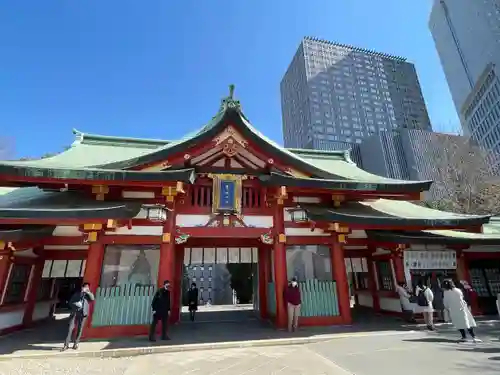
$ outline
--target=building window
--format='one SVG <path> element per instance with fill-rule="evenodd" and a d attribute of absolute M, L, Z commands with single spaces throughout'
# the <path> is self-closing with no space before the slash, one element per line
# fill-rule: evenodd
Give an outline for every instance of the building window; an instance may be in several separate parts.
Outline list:
<path fill-rule="evenodd" d="M 390 291 L 394 291 L 394 284 L 392 271 L 391 262 L 389 261 L 377 261 L 376 264 L 377 275 L 379 290 Z"/>
<path fill-rule="evenodd" d="M 29 282 L 30 274 L 32 266 L 24 264 L 17 264 L 13 263 L 11 273 L 4 301 L 4 304 L 12 304 L 23 303 L 24 301 Z"/>
<path fill-rule="evenodd" d="M 160 258 L 160 245 L 111 245 L 106 247 L 101 275 L 99 287 L 111 287 L 126 284 L 132 284 L 138 286 L 157 286 L 159 260 Z"/>
<path fill-rule="evenodd" d="M 37 301 L 41 301 L 48 300 L 52 297 L 51 293 L 52 291 L 53 279 L 42 279 L 39 285 L 37 295 Z"/>
<path fill-rule="evenodd" d="M 288 280 L 295 276 L 300 281 L 311 280 L 328 281 L 332 281 L 332 276 L 330 250 L 329 246 L 311 245 L 298 245 L 296 246 L 287 246 L 286 252 Z"/>

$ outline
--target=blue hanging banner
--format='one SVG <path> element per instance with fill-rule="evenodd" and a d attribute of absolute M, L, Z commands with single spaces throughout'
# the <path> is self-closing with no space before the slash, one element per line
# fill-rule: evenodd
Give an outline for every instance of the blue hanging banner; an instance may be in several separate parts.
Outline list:
<path fill-rule="evenodd" d="M 236 211 L 236 181 L 232 180 L 220 180 L 219 201 L 219 209 L 226 211 Z"/>

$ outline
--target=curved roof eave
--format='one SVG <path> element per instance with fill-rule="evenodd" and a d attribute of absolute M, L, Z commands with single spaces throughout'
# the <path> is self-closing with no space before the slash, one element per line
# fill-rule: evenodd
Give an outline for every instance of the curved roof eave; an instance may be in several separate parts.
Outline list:
<path fill-rule="evenodd" d="M 500 244 L 500 235 L 487 235 L 479 233 L 462 232 L 447 230 L 438 230 L 414 232 L 400 231 L 368 230 L 366 230 L 368 238 L 369 238 L 383 242 L 391 242 L 405 244 L 481 244 L 485 245 Z M 458 237 L 454 234 L 460 234 Z M 456 232 L 452 234 L 448 232 Z"/>
<path fill-rule="evenodd" d="M 18 228 L 14 228 L 4 227 L 0 226 L 0 240 L 6 242 L 16 242 L 24 240 L 33 240 L 51 236 L 56 226 L 32 225 L 27 225 Z"/>
<path fill-rule="evenodd" d="M 433 181 L 403 181 L 395 180 L 394 182 L 378 181 L 364 181 L 341 179 L 299 178 L 301 177 L 288 176 L 273 172 L 269 175 L 260 176 L 259 178 L 264 185 L 279 186 L 286 186 L 323 189 L 338 190 L 352 190 L 368 192 L 396 192 L 400 193 L 413 192 L 420 192 L 428 190 Z"/>

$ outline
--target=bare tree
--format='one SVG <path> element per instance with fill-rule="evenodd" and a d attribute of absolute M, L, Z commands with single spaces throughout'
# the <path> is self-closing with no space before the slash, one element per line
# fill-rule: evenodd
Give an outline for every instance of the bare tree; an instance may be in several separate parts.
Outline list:
<path fill-rule="evenodd" d="M 432 154 L 429 159 L 432 163 L 429 167 L 431 177 L 434 181 L 430 191 L 431 198 L 424 203 L 429 207 L 458 213 L 471 214 L 500 214 L 500 179 L 497 173 L 497 156 L 480 147 L 470 137 L 446 134 L 434 133 L 431 139 L 431 145 L 429 149 Z"/>

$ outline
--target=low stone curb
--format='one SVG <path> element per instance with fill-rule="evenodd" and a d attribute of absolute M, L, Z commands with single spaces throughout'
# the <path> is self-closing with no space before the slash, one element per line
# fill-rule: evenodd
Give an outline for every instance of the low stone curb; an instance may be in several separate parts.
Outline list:
<path fill-rule="evenodd" d="M 344 338 L 370 337 L 381 336 L 402 335 L 415 333 L 418 331 L 396 331 L 392 332 L 379 332 L 323 335 L 319 336 L 293 338 L 271 339 L 211 343 L 195 344 L 181 344 L 166 346 L 155 346 L 112 349 L 106 349 L 90 351 L 70 351 L 63 352 L 55 351 L 48 353 L 44 353 L 0 355 L 0 361 L 5 361 L 15 359 L 36 359 L 59 358 L 112 358 L 131 357 L 143 355 L 208 350 L 258 347 L 300 345 L 323 342 Z"/>

